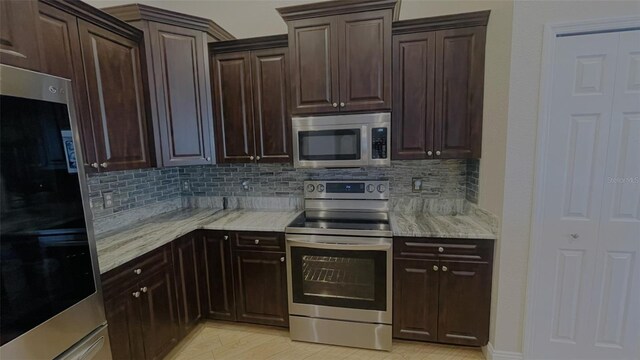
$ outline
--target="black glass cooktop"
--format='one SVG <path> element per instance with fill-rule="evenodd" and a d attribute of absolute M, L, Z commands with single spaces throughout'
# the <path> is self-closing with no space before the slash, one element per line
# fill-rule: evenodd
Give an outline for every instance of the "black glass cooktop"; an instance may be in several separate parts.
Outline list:
<path fill-rule="evenodd" d="M 362 213 L 334 213 L 330 215 L 324 214 L 319 216 L 315 214 L 312 215 L 303 213 L 289 225 L 289 227 L 313 229 L 335 229 L 358 230 L 375 230 L 390 231 L 390 226 L 386 214 L 376 213 L 372 214 Z"/>

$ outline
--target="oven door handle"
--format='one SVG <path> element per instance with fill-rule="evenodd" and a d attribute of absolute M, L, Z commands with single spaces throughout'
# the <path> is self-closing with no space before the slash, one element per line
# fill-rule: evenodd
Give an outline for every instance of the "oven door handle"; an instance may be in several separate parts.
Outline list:
<path fill-rule="evenodd" d="M 338 250 L 369 250 L 386 251 L 391 250 L 392 246 L 391 242 L 386 242 L 370 244 L 362 243 L 351 243 L 347 244 L 343 243 L 333 243 L 321 242 L 298 240 L 287 239 L 287 246 L 295 246 L 302 247 L 323 249 Z"/>

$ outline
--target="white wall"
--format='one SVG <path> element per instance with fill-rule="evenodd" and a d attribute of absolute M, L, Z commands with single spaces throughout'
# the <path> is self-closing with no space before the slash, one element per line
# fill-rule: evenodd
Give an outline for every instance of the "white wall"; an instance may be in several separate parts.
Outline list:
<path fill-rule="evenodd" d="M 505 351 L 522 352 L 527 273 L 529 250 L 529 238 L 531 222 L 538 111 L 538 100 L 541 69 L 542 40 L 544 24 L 589 19 L 617 17 L 640 14 L 640 2 L 636 1 L 515 1 L 513 12 L 513 25 L 507 137 L 506 167 L 504 185 L 504 199 L 499 260 L 497 311 L 495 322 L 496 330 L 492 342 L 496 349 Z"/>

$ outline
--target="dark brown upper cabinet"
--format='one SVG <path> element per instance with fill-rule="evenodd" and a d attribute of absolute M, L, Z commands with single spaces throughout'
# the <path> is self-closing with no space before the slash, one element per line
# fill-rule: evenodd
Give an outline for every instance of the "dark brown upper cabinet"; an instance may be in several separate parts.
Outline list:
<path fill-rule="evenodd" d="M 210 20 L 139 4 L 131 4 L 102 9 L 143 31 L 145 35 L 147 65 L 151 104 L 151 114 L 155 145 L 156 161 L 159 166 L 175 166 L 209 164 L 214 163 L 213 124 L 213 112 L 211 105 L 210 79 L 207 46 L 208 41 L 234 39 L 231 35 Z"/>
<path fill-rule="evenodd" d="M 0 63 L 28 69 L 32 70 L 39 71 L 41 63 L 38 45 L 39 22 L 38 21 L 38 4 L 36 1 L 14 0 L 2 0 L 0 3 Z"/>
<path fill-rule="evenodd" d="M 213 71 L 213 84 L 217 154 L 218 163 L 256 162 L 269 163 L 281 162 L 288 163 L 292 161 L 291 134 L 290 116 L 288 102 L 289 81 L 288 76 L 288 54 L 286 35 L 221 42 L 210 44 L 211 64 Z"/>
<path fill-rule="evenodd" d="M 294 115 L 321 113 L 333 113 L 341 111 L 363 111 L 386 110 L 391 108 L 391 30 L 394 10 L 400 2 L 394 0 L 383 0 L 369 1 L 358 0 L 347 2 L 335 1 L 294 6 L 277 9 L 288 25 L 289 31 L 290 70 L 291 84 L 291 110 Z"/>
<path fill-rule="evenodd" d="M 393 26 L 393 73 L 392 159 L 453 159 L 480 158 L 481 152 L 484 76 L 485 40 L 489 11 L 469 13 L 395 22 Z"/>

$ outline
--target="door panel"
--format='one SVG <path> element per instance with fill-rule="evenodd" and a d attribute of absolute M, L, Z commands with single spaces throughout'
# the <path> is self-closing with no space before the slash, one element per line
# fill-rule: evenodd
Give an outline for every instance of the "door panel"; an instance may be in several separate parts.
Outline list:
<path fill-rule="evenodd" d="M 167 266 L 158 271 L 148 275 L 139 282 L 141 294 L 141 313 L 142 327 L 146 359 L 161 359 L 178 343 L 178 319 L 175 306 L 174 293 L 175 290 L 171 266 Z"/>
<path fill-rule="evenodd" d="M 339 111 L 337 104 L 339 100 L 338 67 L 338 22 L 335 16 L 299 20 L 289 22 L 289 42 L 291 70 L 291 110 L 293 114 L 301 114 L 335 112 Z"/>
<path fill-rule="evenodd" d="M 237 321 L 241 321 L 268 325 L 287 326 L 288 322 L 286 279 L 286 268 L 284 260 L 285 253 L 251 251 L 235 251 L 233 257 L 235 285 Z"/>
<path fill-rule="evenodd" d="M 484 65 L 485 27 L 470 27 L 465 28 L 446 30 L 436 32 L 435 47 L 436 55 L 435 72 L 436 76 L 435 91 L 435 134 L 434 145 L 437 158 L 479 158 L 481 147 L 482 119 L 484 80 Z"/>
<path fill-rule="evenodd" d="M 212 134 L 210 130 L 211 119 L 207 105 L 208 99 L 206 85 L 206 38 L 203 32 L 160 23 L 150 22 L 149 26 L 151 34 L 155 78 L 161 136 L 162 160 L 163 166 L 197 165 L 210 163 Z"/>
<path fill-rule="evenodd" d="M 108 325 L 108 329 L 112 355 L 114 360 L 139 359 L 145 359 L 140 313 L 140 298 L 133 295 L 140 290 L 137 283 L 135 284 L 122 287 L 118 284 L 103 287 L 105 314 Z"/>
<path fill-rule="evenodd" d="M 78 21 L 90 108 L 99 162 L 105 165 L 101 168 L 108 170 L 118 170 L 151 167 L 148 143 L 148 132 L 139 47 L 138 43 L 81 20 Z"/>
<path fill-rule="evenodd" d="M 97 172 L 97 159 L 91 115 L 88 102 L 82 58 L 82 53 L 76 17 L 46 4 L 38 2 L 40 34 L 38 38 L 42 65 L 41 70 L 48 74 L 71 79 L 76 111 L 75 112 L 81 135 L 81 141 L 85 172 Z"/>
<path fill-rule="evenodd" d="M 242 52 L 238 53 L 220 54 L 213 57 L 214 79 L 213 83 L 215 97 L 216 121 L 218 135 L 217 152 L 219 162 L 225 163 L 252 162 L 255 155 L 253 120 L 253 99 L 251 79 L 251 62 L 249 52 Z"/>
<path fill-rule="evenodd" d="M 433 158 L 434 120 L 435 52 L 435 32 L 395 35 L 393 39 L 393 90 L 392 133 L 393 137 L 392 146 L 392 158 L 408 160 Z M 428 151 L 432 151 L 432 155 L 428 155 Z"/>
<path fill-rule="evenodd" d="M 33 70 L 39 71 L 41 63 L 38 45 L 39 24 L 38 19 L 38 2 L 34 1 L 14 0 L 2 0 L 0 3 L 0 63 Z"/>
<path fill-rule="evenodd" d="M 394 337 L 411 340 L 437 341 L 438 312 L 438 271 L 438 261 L 394 259 L 394 268 L 393 333 Z"/>
<path fill-rule="evenodd" d="M 254 116 L 254 121 L 256 140 L 256 155 L 260 157 L 259 161 L 272 163 L 277 162 L 290 163 L 292 159 L 291 136 L 291 119 L 288 108 L 289 95 L 288 66 L 288 48 L 277 48 L 273 49 L 251 51 Z"/>
<path fill-rule="evenodd" d="M 340 72 L 340 109 L 350 111 L 391 109 L 391 103 L 391 32 L 391 10 L 380 10 L 342 15 L 338 17 L 339 54 Z"/>
<path fill-rule="evenodd" d="M 491 296 L 491 267 L 489 263 L 481 262 L 469 262 L 447 261 L 440 260 L 439 295 L 438 342 L 463 345 L 484 346 L 488 342 Z"/>
<path fill-rule="evenodd" d="M 610 129 L 606 153 L 604 186 L 602 196 L 602 210 L 600 214 L 597 246 L 593 296 L 589 312 L 594 319 L 588 335 L 590 342 L 589 352 L 593 357 L 618 359 L 629 358 L 638 358 L 640 354 L 634 335 L 640 333 L 640 309 L 637 305 L 640 301 L 640 267 L 637 262 L 640 251 L 640 163 L 638 156 L 640 152 L 640 31 L 619 32 L 619 42 Z"/>
<path fill-rule="evenodd" d="M 199 260 L 200 255 L 199 236 L 194 233 L 174 241 L 173 246 L 173 261 L 178 298 L 177 299 L 178 314 L 180 321 L 180 327 L 181 337 L 185 336 L 195 327 L 202 317 L 201 290 L 201 279 L 203 275 L 201 264 Z"/>
<path fill-rule="evenodd" d="M 203 287 L 204 299 L 203 303 L 204 311 L 210 319 L 230 320 L 235 320 L 235 304 L 231 261 L 230 242 L 229 237 L 222 232 L 206 231 L 204 237 L 202 244 L 202 258 L 204 275 L 201 279 L 205 281 Z"/>

